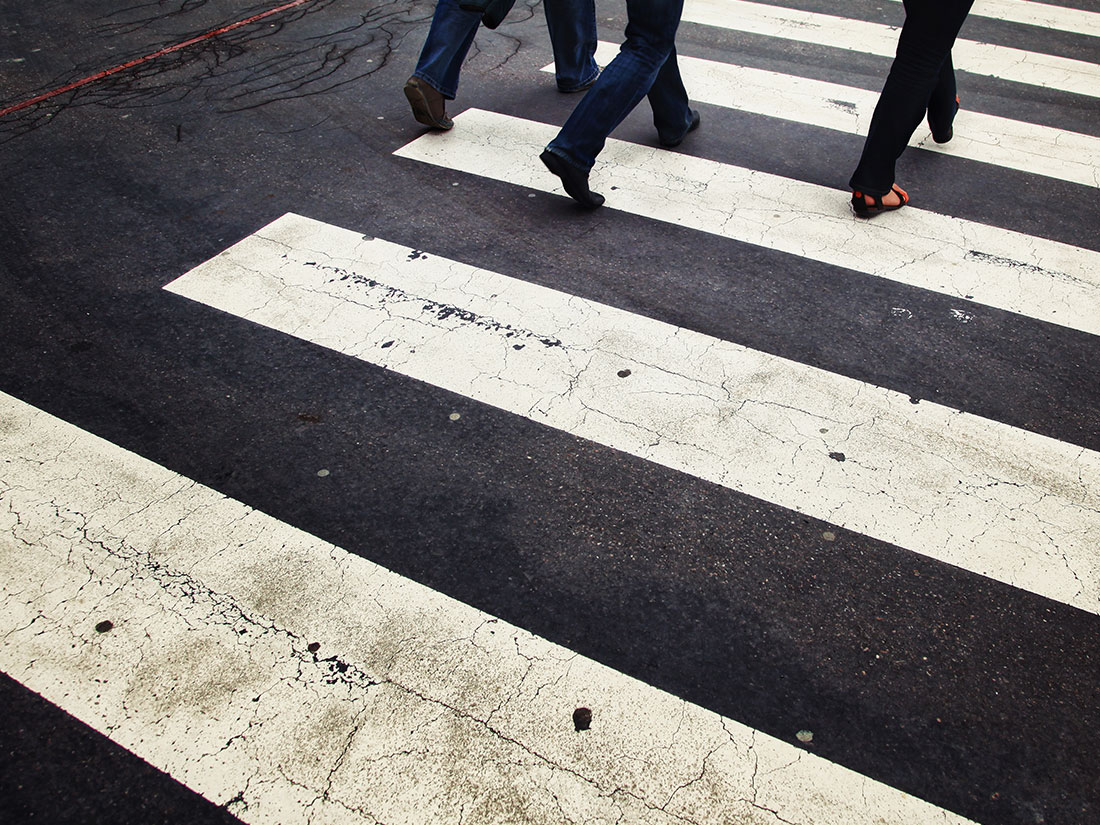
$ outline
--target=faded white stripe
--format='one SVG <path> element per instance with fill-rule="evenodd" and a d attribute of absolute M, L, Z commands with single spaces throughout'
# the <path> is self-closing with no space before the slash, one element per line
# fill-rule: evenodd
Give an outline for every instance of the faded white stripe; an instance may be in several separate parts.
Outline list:
<path fill-rule="evenodd" d="M 694 101 L 859 135 L 865 135 L 878 98 L 878 92 L 731 64 L 678 55 L 678 62 L 686 87 Z M 1100 138 L 985 114 L 962 109 L 955 120 L 955 138 L 945 145 L 936 144 L 924 124 L 915 133 L 910 144 L 931 151 L 1100 188 Z M 601 66 L 606 66 L 618 52 L 616 44 L 601 42 L 595 57 Z M 553 63 L 543 68 L 543 72 L 553 72 Z"/>
<path fill-rule="evenodd" d="M 168 290 L 230 313 L 567 432 L 1094 613 L 1100 612 L 1100 455 L 1065 443 L 874 386 L 569 295 L 289 214 L 170 284 Z"/>
<path fill-rule="evenodd" d="M 738 0 L 686 0 L 682 21 L 887 57 L 894 57 L 900 28 L 846 18 Z M 972 73 L 1094 97 L 1100 96 L 1100 68 L 1097 64 L 1003 46 L 961 39 L 956 40 L 952 54 L 955 68 Z"/>
<path fill-rule="evenodd" d="M 643 823 L 750 823 L 963 825 L 966 820 L 752 729 L 675 698 L 359 558 L 0 393 L 0 637 L 0 667 L 11 676 L 248 823 L 279 825 L 366 823 Z M 595 711 L 590 731 L 575 732 L 570 715 L 580 705 Z M 114 628 L 97 634 L 96 625 L 106 620 Z"/>
<path fill-rule="evenodd" d="M 660 149 L 610 139 L 594 170 L 591 186 L 607 196 L 607 207 L 840 266 L 1100 335 L 1100 253 L 911 207 L 867 221 L 853 218 L 848 201 L 851 193 Z M 538 190 L 560 192 L 558 181 L 538 162 L 538 154 L 557 132 L 557 127 L 471 108 L 454 118 L 459 127 L 445 134 L 426 134 L 397 151 L 397 155 Z"/>
<path fill-rule="evenodd" d="M 1100 37 L 1100 14 L 1079 9 L 1023 0 L 976 0 L 969 15 L 983 17 L 1096 37 Z M 903 0 L 891 0 L 900 5 Z"/>

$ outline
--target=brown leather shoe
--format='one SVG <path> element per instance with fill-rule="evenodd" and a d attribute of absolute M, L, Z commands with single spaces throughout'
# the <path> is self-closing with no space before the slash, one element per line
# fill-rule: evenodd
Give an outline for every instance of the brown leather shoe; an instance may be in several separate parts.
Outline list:
<path fill-rule="evenodd" d="M 453 122 L 445 113 L 445 99 L 442 94 L 420 78 L 414 76 L 409 78 L 404 87 L 404 92 L 411 106 L 414 117 L 416 121 L 429 127 L 441 130 L 450 130 L 453 126 Z"/>

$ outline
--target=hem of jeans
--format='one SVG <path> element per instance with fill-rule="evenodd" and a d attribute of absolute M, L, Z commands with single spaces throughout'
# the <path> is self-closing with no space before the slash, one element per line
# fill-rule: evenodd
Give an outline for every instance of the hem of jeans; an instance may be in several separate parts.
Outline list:
<path fill-rule="evenodd" d="M 557 82 L 558 91 L 562 93 L 572 93 L 584 90 L 594 83 L 601 72 L 598 67 L 590 76 L 574 86 L 566 88 Z"/>
<path fill-rule="evenodd" d="M 694 110 L 687 108 L 686 123 L 680 132 L 674 137 L 670 139 L 666 138 L 660 127 L 654 124 L 658 136 L 658 140 L 661 145 L 677 145 L 683 141 L 691 131 L 691 127 L 694 119 Z"/>
<path fill-rule="evenodd" d="M 457 88 L 453 91 L 449 92 L 445 89 L 441 88 L 442 84 L 438 83 L 434 78 L 418 69 L 412 73 L 412 76 L 422 80 L 427 83 L 445 99 L 451 101 L 455 100 Z"/>
<path fill-rule="evenodd" d="M 592 167 L 586 167 L 581 164 L 577 163 L 575 159 L 566 152 L 550 144 L 545 147 L 545 150 L 558 157 L 585 174 L 589 174 Z"/>

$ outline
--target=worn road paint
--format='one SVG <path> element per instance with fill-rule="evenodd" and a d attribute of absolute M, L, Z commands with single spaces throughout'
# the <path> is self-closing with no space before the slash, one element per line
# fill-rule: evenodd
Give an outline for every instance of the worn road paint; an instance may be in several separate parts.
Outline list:
<path fill-rule="evenodd" d="M 847 268 L 1100 335 L 1100 252 L 910 207 L 869 220 L 853 219 L 849 203 L 851 193 L 667 150 L 609 139 L 591 176 L 593 189 L 607 196 L 605 208 L 620 209 L 665 222 Z M 462 127 L 443 134 L 426 133 L 394 153 L 399 156 L 547 192 L 561 192 L 559 181 L 538 160 L 538 155 L 558 130 L 554 126 L 471 108 L 453 118 Z"/>
<path fill-rule="evenodd" d="M 1100 610 L 1100 454 L 1042 436 L 875 386 L 472 266 L 419 252 L 295 215 L 286 215 L 165 287 L 173 293 L 567 432 L 1094 613 Z"/>
<path fill-rule="evenodd" d="M 330 545 L 0 393 L 0 669 L 249 824 L 258 825 L 461 822 L 467 825 L 510 823 L 736 823 L 964 825 L 967 820 L 639 682 Z M 590 709 L 582 734 L 575 711 Z"/>
<path fill-rule="evenodd" d="M 842 17 L 815 13 L 741 0 L 686 0 L 681 21 L 892 58 L 895 54 L 900 28 Z M 959 38 L 951 50 L 956 70 L 1093 97 L 1100 97 L 1100 65 L 1093 63 Z"/>
<path fill-rule="evenodd" d="M 878 98 L 878 92 L 679 54 L 677 60 L 684 82 L 693 101 L 848 133 L 865 136 Z M 923 122 L 909 144 L 934 152 L 1100 188 L 1100 138 L 963 109 L 956 116 L 954 138 L 946 144 L 936 144 Z M 602 68 L 618 54 L 618 45 L 601 41 L 595 57 Z M 541 70 L 552 74 L 553 62 Z"/>

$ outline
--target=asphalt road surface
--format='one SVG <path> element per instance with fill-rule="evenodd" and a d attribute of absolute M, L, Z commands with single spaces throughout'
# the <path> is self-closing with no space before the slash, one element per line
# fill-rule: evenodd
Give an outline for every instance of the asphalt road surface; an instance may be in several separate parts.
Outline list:
<path fill-rule="evenodd" d="M 592 213 L 569 201 L 536 157 L 579 98 L 556 92 L 541 3 L 521 0 L 499 30 L 478 32 L 444 135 L 417 125 L 402 92 L 432 19 L 430 2 L 0 1 L 0 822 L 15 823 L 899 823 L 1084 824 L 1100 821 L 1100 9 L 1094 0 L 978 0 L 954 50 L 962 105 L 952 142 L 937 147 L 920 128 L 896 171 L 911 206 L 864 222 L 850 215 L 847 187 L 904 12 L 896 0 L 688 0 L 677 40 L 683 76 L 703 124 L 675 150 L 660 149 L 645 102 L 615 131 L 591 178 L 608 203 Z M 600 62 L 623 40 L 625 4 L 599 1 Z"/>

